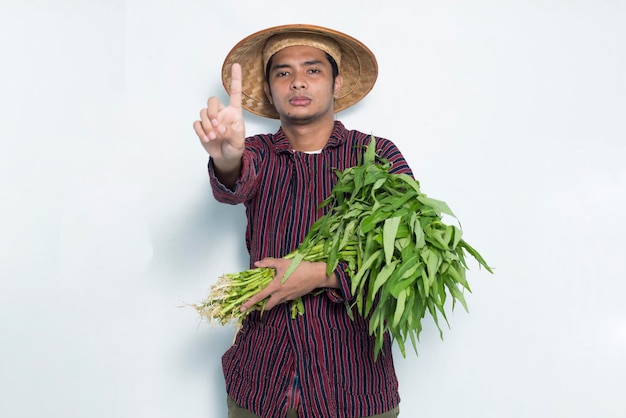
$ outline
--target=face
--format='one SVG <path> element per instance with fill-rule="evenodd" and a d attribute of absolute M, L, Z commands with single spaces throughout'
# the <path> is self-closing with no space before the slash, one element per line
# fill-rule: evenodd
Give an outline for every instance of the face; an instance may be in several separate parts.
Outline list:
<path fill-rule="evenodd" d="M 292 46 L 277 52 L 272 58 L 268 76 L 269 84 L 265 83 L 265 91 L 270 101 L 275 107 L 282 119 L 303 123 L 323 117 L 334 117 L 333 102 L 342 87 L 342 79 L 339 74 L 333 83 L 332 67 L 324 52 L 316 48 L 305 46 Z"/>

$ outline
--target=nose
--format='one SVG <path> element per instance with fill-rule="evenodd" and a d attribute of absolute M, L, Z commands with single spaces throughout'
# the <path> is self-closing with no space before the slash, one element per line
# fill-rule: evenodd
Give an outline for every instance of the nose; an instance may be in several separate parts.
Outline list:
<path fill-rule="evenodd" d="M 293 78 L 291 84 L 291 89 L 296 90 L 298 90 L 306 88 L 306 83 L 303 78 L 299 73 L 296 73 Z"/>

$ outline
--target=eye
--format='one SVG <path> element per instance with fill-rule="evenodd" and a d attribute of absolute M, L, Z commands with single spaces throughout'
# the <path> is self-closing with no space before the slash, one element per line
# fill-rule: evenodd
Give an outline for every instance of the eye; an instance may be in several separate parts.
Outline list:
<path fill-rule="evenodd" d="M 277 72 L 275 76 L 278 77 L 283 77 L 289 74 L 288 73 L 287 71 L 279 71 L 281 72 Z"/>

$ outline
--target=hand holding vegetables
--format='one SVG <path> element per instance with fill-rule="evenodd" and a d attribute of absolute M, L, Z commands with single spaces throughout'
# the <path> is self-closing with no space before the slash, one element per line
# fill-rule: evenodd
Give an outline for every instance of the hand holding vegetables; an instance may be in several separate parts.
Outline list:
<path fill-rule="evenodd" d="M 355 307 L 357 314 L 369 319 L 369 333 L 375 337 L 375 357 L 381 349 L 385 332 L 389 331 L 405 357 L 405 340 L 410 339 L 415 350 L 422 327 L 421 321 L 427 310 L 442 334 L 439 322 L 439 314 L 447 322 L 445 307 L 447 299 L 451 296 L 452 310 L 458 300 L 467 311 L 463 290 L 471 291 L 465 276 L 468 266 L 465 258 L 468 253 L 487 271 L 492 271 L 480 254 L 463 239 L 461 229 L 442 221 L 442 214 L 454 215 L 445 202 L 426 197 L 420 190 L 419 182 L 405 174 L 391 174 L 389 161 L 377 158 L 375 151 L 375 137 L 366 148 L 362 164 L 337 173 L 338 182 L 322 205 L 329 205 L 329 211 L 315 222 L 298 248 L 286 256 L 291 262 L 282 279 L 286 280 L 302 261 L 326 261 L 326 274 L 331 276 L 340 261 L 347 263 L 354 303 L 345 307 L 351 316 Z M 274 270 L 265 266 L 239 273 L 222 276 L 212 288 L 208 298 L 194 306 L 203 318 L 223 324 L 233 321 L 241 322 L 249 311 L 241 312 L 239 308 L 249 298 L 266 287 L 274 278 Z M 292 300 L 292 316 L 303 312 L 301 299 Z M 254 299 L 257 309 L 263 309 L 268 300 L 259 298 Z"/>
<path fill-rule="evenodd" d="M 319 288 L 338 287 L 337 278 L 331 273 L 330 277 L 326 275 L 326 265 L 322 262 L 305 262 L 300 264 L 298 269 L 291 274 L 288 281 L 282 279 L 290 264 L 290 261 L 282 258 L 273 258 L 269 257 L 254 263 L 258 267 L 269 268 L 275 270 L 274 279 L 264 289 L 254 295 L 241 306 L 241 310 L 245 311 L 267 298 L 263 308 L 268 310 L 281 303 L 294 300 Z"/>

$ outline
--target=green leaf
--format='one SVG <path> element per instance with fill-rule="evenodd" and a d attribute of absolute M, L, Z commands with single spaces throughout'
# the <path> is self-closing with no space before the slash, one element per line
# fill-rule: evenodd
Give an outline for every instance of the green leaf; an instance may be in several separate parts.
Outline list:
<path fill-rule="evenodd" d="M 305 257 L 304 253 L 296 252 L 295 256 L 294 256 L 281 280 L 281 284 L 285 282 L 290 275 L 291 275 L 304 259 Z"/>
<path fill-rule="evenodd" d="M 468 307 L 463 294 L 458 288 L 454 282 L 447 280 L 445 283 L 454 299 L 457 300 L 461 303 L 464 308 L 466 312 L 469 312 Z"/>
<path fill-rule="evenodd" d="M 367 233 L 373 230 L 379 223 L 383 221 L 390 216 L 389 213 L 381 210 L 377 210 L 372 213 L 363 219 L 361 223 L 360 228 L 363 233 Z"/>
<path fill-rule="evenodd" d="M 393 320 L 392 327 L 396 327 L 398 324 L 402 315 L 404 312 L 404 308 L 407 292 L 403 291 L 398 294 L 398 295 L 395 312 L 394 315 Z"/>
<path fill-rule="evenodd" d="M 416 214 L 413 215 L 409 223 L 410 223 L 411 228 L 415 237 L 415 247 L 420 248 L 424 247 L 426 243 L 425 240 L 425 236 L 424 231 L 418 218 Z"/>
<path fill-rule="evenodd" d="M 434 283 L 439 268 L 440 258 L 435 251 L 429 251 L 427 256 L 426 263 L 426 268 L 428 276 L 429 285 Z"/>
<path fill-rule="evenodd" d="M 373 135 L 371 135 L 371 139 L 366 148 L 364 155 L 363 165 L 372 164 L 375 162 L 376 152 L 376 137 Z"/>
<path fill-rule="evenodd" d="M 441 338 L 443 339 L 443 332 L 439 324 L 437 313 L 437 311 L 431 299 L 428 299 L 427 304 L 428 310 L 435 323 L 438 330 Z"/>
<path fill-rule="evenodd" d="M 450 247 L 454 251 L 457 247 L 462 238 L 462 230 L 456 226 L 452 226 L 454 232 L 453 234 L 453 238 L 452 243 Z"/>
<path fill-rule="evenodd" d="M 393 257 L 395 240 L 396 240 L 396 236 L 401 219 L 401 218 L 396 216 L 396 217 L 386 219 L 384 223 L 383 230 L 383 245 L 385 256 L 385 263 L 390 264 Z"/>
<path fill-rule="evenodd" d="M 449 266 L 446 272 L 450 277 L 451 279 L 460 284 L 469 291 L 471 291 L 470 287 L 465 277 L 465 269 L 460 263 L 456 262 Z"/>
<path fill-rule="evenodd" d="M 389 291 L 394 297 L 398 297 L 399 293 L 405 288 L 411 284 L 413 280 L 409 280 L 411 271 L 417 271 L 419 266 L 418 259 L 418 254 L 414 254 L 406 260 L 403 260 L 398 268 L 393 272 L 392 277 L 388 282 L 390 287 Z"/>
<path fill-rule="evenodd" d="M 461 240 L 460 245 L 463 249 L 467 250 L 469 254 L 477 260 L 488 272 L 493 273 L 492 269 L 489 267 L 487 263 L 479 253 L 464 240 Z"/>
<path fill-rule="evenodd" d="M 422 203 L 433 208 L 437 211 L 437 215 L 443 213 L 451 216 L 457 218 L 445 202 L 437 199 L 430 198 L 424 195 L 420 195 L 417 199 Z"/>
<path fill-rule="evenodd" d="M 410 187 L 419 194 L 421 195 L 420 187 L 419 182 L 416 181 L 413 177 L 408 174 L 402 173 L 396 173 L 398 174 L 394 174 L 395 178 L 402 181 L 404 184 L 409 186 Z"/>
<path fill-rule="evenodd" d="M 377 250 L 372 254 L 369 257 L 362 265 L 358 267 L 358 271 L 356 275 L 352 279 L 351 288 L 353 294 L 358 287 L 360 282 L 364 275 L 368 273 L 371 266 L 381 254 L 381 250 Z"/>
<path fill-rule="evenodd" d="M 380 272 L 376 277 L 372 289 L 373 294 L 375 295 L 383 284 L 385 284 L 388 279 L 395 270 L 398 262 L 397 260 L 383 266 Z"/>

